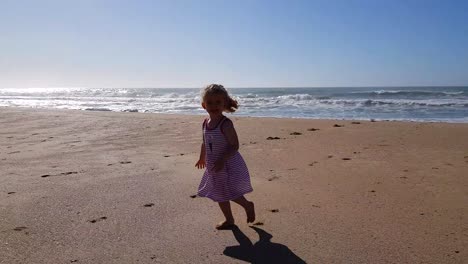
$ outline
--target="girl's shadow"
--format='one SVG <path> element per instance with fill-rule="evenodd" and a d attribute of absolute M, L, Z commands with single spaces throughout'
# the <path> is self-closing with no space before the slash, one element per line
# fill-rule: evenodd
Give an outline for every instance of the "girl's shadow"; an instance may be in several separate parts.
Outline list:
<path fill-rule="evenodd" d="M 238 246 L 230 246 L 225 249 L 223 253 L 228 256 L 234 258 L 252 263 L 288 263 L 297 264 L 306 262 L 293 253 L 287 246 L 280 244 L 271 242 L 272 235 L 261 229 L 256 227 L 251 227 L 259 234 L 259 241 L 253 244 L 247 236 L 236 226 L 231 229 L 236 239 L 240 245 Z"/>

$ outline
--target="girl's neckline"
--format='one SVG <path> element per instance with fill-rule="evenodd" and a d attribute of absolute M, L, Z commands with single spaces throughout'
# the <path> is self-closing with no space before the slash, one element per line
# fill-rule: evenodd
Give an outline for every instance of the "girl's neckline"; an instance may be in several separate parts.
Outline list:
<path fill-rule="evenodd" d="M 208 121 L 211 119 L 207 118 L 206 121 L 206 126 L 205 126 L 207 130 L 212 130 L 216 129 L 223 120 L 227 118 L 224 116 L 217 122 L 217 123 L 215 127 L 211 128 L 209 128 L 208 123 Z"/>

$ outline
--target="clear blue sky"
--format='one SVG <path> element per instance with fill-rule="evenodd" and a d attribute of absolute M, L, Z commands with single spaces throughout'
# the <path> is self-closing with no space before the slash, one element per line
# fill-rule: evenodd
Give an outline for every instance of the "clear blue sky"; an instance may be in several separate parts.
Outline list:
<path fill-rule="evenodd" d="M 288 1 L 222 0 L 216 1 L 194 0 L 190 1 L 112 0 L 55 0 L 0 0 L 0 88 L 45 87 L 199 87 L 212 82 L 222 83 L 229 87 L 344 86 L 468 85 L 468 1 L 443 0 L 364 0 Z"/>

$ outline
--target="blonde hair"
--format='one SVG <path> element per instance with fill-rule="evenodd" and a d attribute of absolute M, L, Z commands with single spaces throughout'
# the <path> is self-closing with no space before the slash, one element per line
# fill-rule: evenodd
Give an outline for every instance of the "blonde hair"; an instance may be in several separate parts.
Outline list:
<path fill-rule="evenodd" d="M 224 111 L 231 113 L 236 111 L 238 108 L 238 102 L 229 96 L 228 92 L 227 91 L 224 87 L 223 85 L 217 84 L 210 84 L 203 89 L 201 98 L 202 98 L 203 103 L 208 95 L 222 95 L 225 97 L 226 101 L 225 107 Z"/>

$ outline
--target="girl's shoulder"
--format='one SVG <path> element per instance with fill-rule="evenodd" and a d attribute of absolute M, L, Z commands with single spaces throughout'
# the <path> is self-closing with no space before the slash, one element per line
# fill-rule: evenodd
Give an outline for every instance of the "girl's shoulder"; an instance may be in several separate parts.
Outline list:
<path fill-rule="evenodd" d="M 224 134 L 224 130 L 227 129 L 232 129 L 230 128 L 234 129 L 234 126 L 232 120 L 226 117 L 225 117 L 221 124 L 220 125 L 220 129 L 223 134 Z"/>

